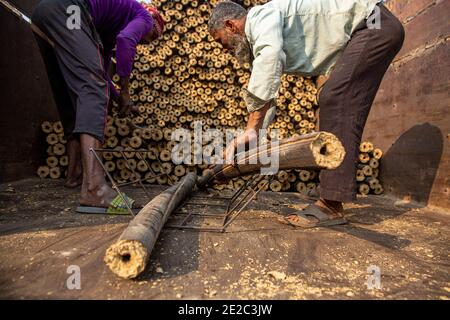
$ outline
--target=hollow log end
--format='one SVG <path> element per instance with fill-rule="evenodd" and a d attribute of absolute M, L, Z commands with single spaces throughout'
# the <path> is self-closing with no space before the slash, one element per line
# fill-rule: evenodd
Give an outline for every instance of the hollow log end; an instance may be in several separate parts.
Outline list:
<path fill-rule="evenodd" d="M 334 169 L 340 166 L 345 156 L 345 150 L 342 144 L 338 138 L 333 134 L 326 132 L 320 132 L 316 138 L 310 146 L 312 152 L 318 166 L 322 167 L 326 169 Z"/>
<path fill-rule="evenodd" d="M 148 257 L 148 253 L 144 246 L 139 241 L 133 240 L 120 240 L 108 248 L 104 257 L 104 261 L 111 271 L 121 278 L 130 279 L 137 277 L 140 273 L 144 271 Z"/>

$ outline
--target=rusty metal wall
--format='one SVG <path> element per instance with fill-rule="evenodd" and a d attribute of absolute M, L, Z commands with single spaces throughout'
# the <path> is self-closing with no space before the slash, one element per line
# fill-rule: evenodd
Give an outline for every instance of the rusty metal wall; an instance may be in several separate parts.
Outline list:
<path fill-rule="evenodd" d="M 449 83 L 450 67 L 450 26 L 449 22 L 450 0 L 391 0 L 386 4 L 400 19 L 404 24 L 406 35 L 404 46 L 386 75 L 370 114 L 365 131 L 364 138 L 372 141 L 386 152 L 382 161 L 381 174 L 386 192 L 408 201 L 415 201 L 431 206 L 450 208 L 450 87 Z"/>
<path fill-rule="evenodd" d="M 28 26 L 0 7 L 0 41 L 1 45 L 0 60 L 0 95 L 1 99 L 0 116 L 0 182 L 15 180 L 27 177 L 34 176 L 37 165 L 45 159 L 45 139 L 40 133 L 40 122 L 49 119 L 53 120 L 57 119 L 56 110 L 42 60 L 35 40 Z M 34 0 L 9 0 L 25 13 L 30 16 L 38 1 Z"/>

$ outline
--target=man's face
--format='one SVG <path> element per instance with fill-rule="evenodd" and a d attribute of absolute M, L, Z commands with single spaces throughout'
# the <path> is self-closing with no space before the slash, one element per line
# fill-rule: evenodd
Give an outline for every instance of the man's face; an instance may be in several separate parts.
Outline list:
<path fill-rule="evenodd" d="M 230 35 L 232 35 L 232 33 L 226 29 L 221 29 L 219 30 L 214 31 L 216 32 L 211 33 L 216 42 L 220 43 L 222 45 L 225 52 L 232 51 L 234 50 L 230 43 Z"/>
<path fill-rule="evenodd" d="M 245 35 L 241 35 L 237 33 L 233 33 L 229 28 L 222 28 L 224 29 L 217 30 L 211 33 L 212 37 L 223 46 L 225 52 L 231 52 L 236 58 L 240 64 L 250 63 L 251 65 L 252 59 L 252 54 L 250 46 Z"/>

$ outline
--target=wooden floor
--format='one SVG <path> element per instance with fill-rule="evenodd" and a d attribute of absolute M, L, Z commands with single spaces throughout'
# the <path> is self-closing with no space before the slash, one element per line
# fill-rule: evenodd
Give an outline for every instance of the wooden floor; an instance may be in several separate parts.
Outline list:
<path fill-rule="evenodd" d="M 13 299 L 81 299 L 361 299 L 450 299 L 450 214 L 410 205 L 385 197 L 366 197 L 346 206 L 350 225 L 310 230 L 298 230 L 278 223 L 276 219 L 290 210 L 304 207 L 311 201 L 293 193 L 264 193 L 230 226 L 226 233 L 211 233 L 164 229 L 152 255 L 148 268 L 137 280 L 121 280 L 110 272 L 102 261 L 106 248 L 117 239 L 130 220 L 129 216 L 101 216 L 81 215 L 74 212 L 79 191 L 62 189 L 62 181 L 31 179 L 0 186 L 0 298 Z M 68 267 L 73 265 L 80 267 L 81 290 L 71 290 L 67 288 Z M 380 289 L 368 289 L 369 266 L 376 266 L 381 271 Z M 194 204 L 184 205 L 184 212 L 222 212 L 221 206 L 205 207 L 194 205 L 200 199 L 191 199 Z M 213 225 L 219 220 L 200 218 L 195 221 L 205 225 Z M 141 191 L 129 190 L 134 197 L 147 202 Z M 154 185 L 150 191 L 153 196 L 163 189 Z"/>

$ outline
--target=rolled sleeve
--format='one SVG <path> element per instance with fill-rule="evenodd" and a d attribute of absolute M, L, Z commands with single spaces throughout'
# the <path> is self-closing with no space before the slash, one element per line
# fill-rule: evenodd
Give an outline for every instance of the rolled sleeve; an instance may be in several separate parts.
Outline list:
<path fill-rule="evenodd" d="M 118 35 L 116 39 L 117 51 L 116 55 L 117 65 L 117 74 L 121 77 L 128 77 L 131 73 L 133 65 L 134 58 L 136 51 L 136 47 L 139 42 L 152 28 L 153 24 L 151 20 L 145 19 L 141 17 L 132 20 Z"/>
<path fill-rule="evenodd" d="M 252 72 L 247 90 L 244 90 L 244 99 L 247 105 L 248 111 L 251 112 L 261 109 L 268 102 L 275 99 L 280 86 L 281 78 L 286 61 L 286 56 L 283 50 L 283 37 L 282 33 L 283 21 L 283 15 L 278 9 L 271 7 L 262 7 L 256 12 L 249 14 L 249 24 L 246 33 L 252 46 L 254 58 Z"/>

